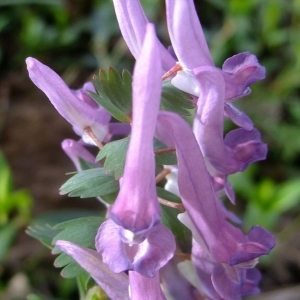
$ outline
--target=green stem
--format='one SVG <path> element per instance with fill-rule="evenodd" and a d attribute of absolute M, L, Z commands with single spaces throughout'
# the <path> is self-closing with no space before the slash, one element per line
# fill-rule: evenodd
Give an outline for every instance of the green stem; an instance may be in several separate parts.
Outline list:
<path fill-rule="evenodd" d="M 79 299 L 81 300 L 85 300 L 86 294 L 86 290 L 85 286 L 86 282 L 86 276 L 82 275 L 80 275 L 76 277 L 76 280 L 79 293 Z"/>

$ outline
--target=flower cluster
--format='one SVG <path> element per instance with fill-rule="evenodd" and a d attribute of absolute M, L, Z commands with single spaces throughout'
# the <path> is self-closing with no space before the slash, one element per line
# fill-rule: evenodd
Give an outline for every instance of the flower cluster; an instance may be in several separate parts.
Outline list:
<path fill-rule="evenodd" d="M 172 45 L 168 50 L 157 39 L 154 26 L 148 20 L 138 0 L 112 0 L 123 37 L 136 61 L 133 73 L 131 124 L 111 123 L 111 114 L 91 98 L 92 93 L 98 93 L 90 82 L 79 91 L 71 91 L 57 74 L 33 58 L 27 58 L 27 64 L 30 78 L 48 97 L 57 110 L 73 127 L 76 133 L 81 136 L 81 141 L 65 140 L 61 145 L 80 172 L 79 158 L 96 166 L 95 157 L 84 148 L 87 143 L 96 144 L 101 148 L 103 143 L 108 143 L 114 134 L 131 134 L 123 175 L 119 180 L 120 189 L 114 203 L 108 206 L 108 218 L 101 225 L 95 238 L 95 250 L 88 249 L 66 241 L 57 241 L 55 246 L 68 254 L 82 266 L 112 299 L 220 299 L 233 300 L 259 293 L 260 273 L 255 267 L 259 257 L 268 253 L 275 245 L 274 237 L 262 227 L 254 226 L 246 236 L 239 227 L 241 221 L 224 207 L 219 196 L 225 194 L 234 205 L 235 201 L 233 188 L 227 180 L 228 175 L 245 170 L 249 165 L 266 157 L 267 147 L 261 140 L 260 134 L 248 116 L 233 106 L 233 102 L 251 93 L 249 86 L 265 77 L 265 70 L 258 62 L 255 56 L 247 52 L 238 54 L 226 60 L 221 69 L 214 65 L 192 0 L 166 0 L 167 23 Z M 182 252 L 172 232 L 162 221 L 161 210 L 156 187 L 157 182 L 153 144 L 154 137 L 176 153 L 177 164 L 167 169 L 165 189 L 181 198 L 183 211 L 177 218 L 190 230 L 192 239 L 190 257 Z M 177 89 L 190 94 L 194 102 L 194 117 L 192 126 L 181 116 L 173 112 L 160 110 L 162 87 L 165 80 L 170 80 Z M 224 118 L 229 118 L 239 127 L 223 136 Z M 192 281 L 182 270 L 183 266 L 195 274 Z"/>

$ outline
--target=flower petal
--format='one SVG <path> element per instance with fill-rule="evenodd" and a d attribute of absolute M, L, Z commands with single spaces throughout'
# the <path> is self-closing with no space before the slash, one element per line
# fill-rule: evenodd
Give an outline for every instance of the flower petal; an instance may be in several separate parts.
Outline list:
<path fill-rule="evenodd" d="M 166 299 L 161 289 L 160 285 L 160 281 L 159 274 L 152 278 L 148 278 L 143 276 L 138 273 L 133 271 L 129 271 L 129 276 L 131 295 L 131 300 L 155 300 L 153 299 L 160 300 L 166 300 Z"/>
<path fill-rule="evenodd" d="M 131 245 L 122 240 L 122 232 L 124 229 L 116 224 L 111 220 L 106 220 L 100 227 L 96 239 L 96 245 L 97 251 L 103 256 L 103 262 L 107 264 L 112 271 L 117 273 L 128 270 L 133 270 L 147 277 L 154 277 L 162 266 L 163 267 L 173 256 L 176 248 L 174 237 L 171 231 L 163 225 L 159 224 L 151 228 L 148 232 L 146 239 L 140 243 L 132 244 Z"/>
<path fill-rule="evenodd" d="M 100 166 L 100 164 L 96 164 L 95 162 L 95 158 L 83 145 L 76 141 L 71 139 L 65 139 L 61 144 L 62 148 L 66 154 L 67 154 L 74 164 L 77 170 L 80 171 L 81 169 L 79 161 L 80 158 L 89 163 L 93 164 Z"/>
<path fill-rule="evenodd" d="M 123 37 L 133 56 L 137 59 L 140 55 L 146 33 L 146 29 L 149 23 L 141 5 L 139 0 L 113 0 L 115 11 Z M 167 71 L 175 65 L 176 61 L 164 46 L 158 41 L 158 47 L 160 54 L 162 62 L 162 66 L 163 70 Z"/>
<path fill-rule="evenodd" d="M 101 142 L 108 133 L 107 125 L 110 119 L 106 112 L 99 114 L 99 110 L 92 107 L 92 106 L 76 97 L 74 92 L 72 92 L 60 77 L 51 69 L 34 58 L 29 57 L 26 60 L 29 75 L 34 84 L 45 93 L 55 108 L 69 123 L 73 125 L 76 132 L 80 135 L 83 135 L 85 127 L 90 127 Z"/>
<path fill-rule="evenodd" d="M 163 126 L 173 139 L 175 144 L 178 163 L 178 182 L 180 195 L 184 206 L 192 224 L 195 229 L 189 228 L 201 237 L 199 242 L 205 245 L 209 250 L 214 261 L 226 263 L 233 265 L 252 260 L 260 255 L 267 254 L 274 247 L 275 243 L 274 237 L 268 232 L 260 227 L 254 227 L 246 238 L 241 231 L 226 221 L 219 200 L 216 195 L 209 175 L 206 168 L 203 157 L 193 134 L 188 124 L 181 118 L 175 114 L 167 112 L 160 112 L 158 118 L 158 123 Z"/>
<path fill-rule="evenodd" d="M 196 76 L 201 86 L 201 92 L 198 101 L 197 113 L 194 120 L 194 133 L 204 155 L 212 166 L 218 171 L 226 175 L 235 173 L 239 171 L 243 171 L 250 163 L 259 160 L 264 159 L 267 151 L 266 145 L 261 142 L 258 130 L 247 131 L 244 129 L 234 130 L 223 139 L 223 122 L 224 100 L 224 82 L 221 71 L 211 67 L 203 67 L 194 70 Z M 247 129 L 251 128 L 249 125 Z"/>
<path fill-rule="evenodd" d="M 191 70 L 197 67 L 206 66 L 212 66 L 214 65 L 208 48 L 201 25 L 194 6 L 194 2 L 191 0 L 177 1 L 179 0 L 166 0 L 167 18 L 168 29 L 174 51 L 180 63 L 183 67 Z"/>
<path fill-rule="evenodd" d="M 225 115 L 231 119 L 236 125 L 243 128 L 247 130 L 252 130 L 254 126 L 252 120 L 243 112 L 239 110 L 234 106 L 228 103 L 225 103 L 224 108 Z"/>
<path fill-rule="evenodd" d="M 260 65 L 257 60 L 256 56 L 248 52 L 244 52 L 236 55 L 232 57 L 227 59 L 224 63 L 222 67 L 223 74 L 226 85 L 226 90 L 225 94 L 226 100 L 231 100 L 238 99 L 249 94 L 250 90 L 249 86 L 256 82 L 261 80 L 265 78 L 265 68 Z"/>
<path fill-rule="evenodd" d="M 265 159 L 267 154 L 267 144 L 262 143 L 260 134 L 258 130 L 254 129 L 250 131 L 241 128 L 234 130 L 230 131 L 224 138 L 224 144 L 230 148 L 233 152 L 235 156 L 239 163 L 239 170 L 242 171 L 246 169 L 251 163 Z"/>
<path fill-rule="evenodd" d="M 128 276 L 124 273 L 117 274 L 110 271 L 108 267 L 103 263 L 100 255 L 96 251 L 82 247 L 66 241 L 58 240 L 55 245 L 57 247 L 69 255 L 84 269 L 90 274 L 97 283 L 105 292 L 109 297 L 115 300 L 129 300 L 128 288 L 129 284 Z"/>
<path fill-rule="evenodd" d="M 109 215 L 117 224 L 134 233 L 142 232 L 150 228 L 159 222 L 160 218 L 160 208 L 157 200 L 155 178 L 155 166 L 153 144 L 153 140 L 157 116 L 159 108 L 162 84 L 161 79 L 161 66 L 159 52 L 153 25 L 148 25 L 145 40 L 141 54 L 135 65 L 133 80 L 133 105 L 132 128 L 130 142 L 127 154 L 123 178 L 120 183 L 120 191 Z"/>
<path fill-rule="evenodd" d="M 165 292 L 166 292 L 171 296 L 173 300 L 192 299 L 199 299 L 195 297 L 196 293 L 196 290 L 179 271 L 177 265 L 178 261 L 174 258 L 160 270 L 160 275 L 163 287 Z"/>

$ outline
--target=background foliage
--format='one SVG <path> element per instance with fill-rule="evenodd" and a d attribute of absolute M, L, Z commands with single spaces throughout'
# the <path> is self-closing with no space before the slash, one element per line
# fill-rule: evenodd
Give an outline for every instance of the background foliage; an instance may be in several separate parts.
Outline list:
<path fill-rule="evenodd" d="M 299 284 L 300 260 L 297 255 L 300 245 L 296 242 L 299 238 L 300 214 L 300 172 L 299 165 L 300 139 L 298 135 L 300 127 L 300 82 L 299 78 L 300 64 L 300 0 L 294 0 L 195 0 L 197 8 L 216 65 L 221 66 L 225 59 L 239 52 L 249 51 L 257 55 L 261 64 L 267 68 L 267 79 L 253 86 L 251 95 L 239 101 L 237 106 L 246 112 L 252 119 L 262 134 L 263 139 L 269 146 L 269 153 L 266 161 L 258 163 L 243 174 L 236 174 L 230 178 L 237 193 L 237 207 L 233 208 L 244 221 L 246 229 L 255 224 L 263 225 L 276 234 L 278 247 L 262 268 L 266 278 L 263 284 L 263 289 Z M 115 67 L 119 72 L 125 67 L 132 71 L 133 60 L 120 35 L 111 0 L 78 0 L 74 1 L 52 0 L 0 0 L 0 97 L 4 82 L 11 81 L 19 83 L 18 79 L 25 70 L 24 61 L 27 56 L 32 56 L 44 62 L 62 75 L 66 82 L 76 87 L 77 83 L 85 80 L 100 68 Z M 9 166 L 1 155 L 0 168 L 0 239 L 7 242 L 0 245 L 0 261 L 4 261 L 0 269 L 0 299 L 19 299 L 9 295 L 9 287 L 16 275 L 7 271 L 11 249 L 22 246 L 16 239 L 17 231 L 23 232 L 28 222 L 36 221 L 36 214 L 31 212 L 32 199 L 28 192 L 17 191 L 12 187 Z M 59 279 L 57 270 L 42 270 L 41 261 L 30 258 L 20 271 L 26 280 L 26 288 L 38 294 L 29 299 L 73 299 L 76 285 L 71 281 Z M 162 41 L 168 46 L 169 40 L 165 24 L 164 5 L 163 0 L 143 0 L 142 2 L 150 20 L 157 24 L 156 28 Z M 6 129 L 7 101 L 0 101 L 0 115 L 1 145 L 5 142 L 1 135 Z M 44 273 L 42 277 L 49 282 L 46 289 L 40 291 L 36 274 Z M 292 253 L 290 259 L 281 261 L 280 256 L 287 249 Z M 71 218 L 69 214 L 55 215 L 61 221 Z M 225 129 L 230 130 L 232 125 L 228 123 Z M 8 102 L 14 102 L 13 96 Z M 49 222 L 56 223 L 50 217 Z M 285 276 L 279 276 L 280 270 Z"/>

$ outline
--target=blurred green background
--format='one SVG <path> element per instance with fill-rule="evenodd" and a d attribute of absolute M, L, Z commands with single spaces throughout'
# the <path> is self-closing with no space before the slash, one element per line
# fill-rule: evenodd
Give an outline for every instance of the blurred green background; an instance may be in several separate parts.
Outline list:
<path fill-rule="evenodd" d="M 35 57 L 58 72 L 71 87 L 77 88 L 101 68 L 113 66 L 118 69 L 127 68 L 131 71 L 134 62 L 121 36 L 110 0 L 0 0 L 0 148 L 3 153 L 0 158 L 0 300 L 25 299 L 27 294 L 37 294 L 29 299 L 77 299 L 75 284 L 72 280 L 61 280 L 58 270 L 51 266 L 53 259 L 46 249 L 41 248 L 29 237 L 24 236 L 25 227 L 42 213 L 67 207 L 78 208 L 76 201 L 58 196 L 58 188 L 65 180 L 64 174 L 73 169 L 61 150 L 59 145 L 63 138 L 72 137 L 72 131 L 59 117 L 43 95 L 33 85 L 27 77 L 24 61 L 27 56 Z M 267 70 L 267 78 L 253 86 L 251 95 L 237 102 L 237 106 L 251 117 L 269 148 L 267 160 L 257 163 L 242 174 L 237 174 L 230 177 L 237 194 L 237 207 L 231 207 L 244 221 L 245 230 L 254 225 L 263 225 L 277 236 L 277 246 L 271 256 L 264 260 L 260 266 L 264 276 L 262 287 L 263 291 L 296 287 L 300 284 L 300 156 L 300 77 L 300 0 L 194 0 L 216 65 L 221 67 L 225 59 L 239 52 L 249 51 L 256 55 L 261 63 Z M 150 20 L 155 23 L 160 39 L 169 46 L 165 18 L 164 0 L 142 0 L 143 5 Z M 93 207 L 93 202 L 86 202 L 89 208 Z M 14 289 L 16 285 L 21 287 L 19 293 Z M 232 124 L 226 124 L 227 131 L 231 128 Z"/>

